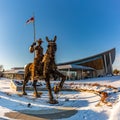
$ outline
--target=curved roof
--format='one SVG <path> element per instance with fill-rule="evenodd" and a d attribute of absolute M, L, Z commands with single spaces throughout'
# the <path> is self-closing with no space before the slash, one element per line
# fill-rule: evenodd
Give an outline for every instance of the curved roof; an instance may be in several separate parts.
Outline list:
<path fill-rule="evenodd" d="M 75 70 L 95 70 L 93 68 L 79 65 L 72 64 L 69 64 L 65 65 L 61 65 L 56 67 L 60 70 L 68 70 L 66 69 Z"/>
<path fill-rule="evenodd" d="M 115 52 L 116 52 L 115 48 L 113 48 L 109 50 L 95 55 L 85 58 L 72 61 L 61 63 L 57 64 L 58 66 L 61 65 L 74 64 L 83 64 L 87 62 L 92 62 L 90 61 L 96 60 L 100 58 L 103 58 L 105 54 L 106 55 L 110 55 L 108 54 L 111 53 L 111 58 L 112 64 L 114 62 L 115 58 Z"/>

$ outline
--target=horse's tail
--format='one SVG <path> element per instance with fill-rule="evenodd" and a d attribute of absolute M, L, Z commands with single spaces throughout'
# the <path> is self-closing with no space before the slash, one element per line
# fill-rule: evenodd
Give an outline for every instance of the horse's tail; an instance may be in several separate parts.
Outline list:
<path fill-rule="evenodd" d="M 32 64 L 33 63 L 28 63 L 28 64 L 24 66 L 25 73 L 24 74 L 24 79 L 26 79 L 30 79 L 31 73 L 30 67 Z M 28 78 L 28 77 L 29 77 L 30 78 Z"/>
<path fill-rule="evenodd" d="M 24 70 L 30 69 L 29 68 L 32 63 L 29 63 L 24 66 Z"/>

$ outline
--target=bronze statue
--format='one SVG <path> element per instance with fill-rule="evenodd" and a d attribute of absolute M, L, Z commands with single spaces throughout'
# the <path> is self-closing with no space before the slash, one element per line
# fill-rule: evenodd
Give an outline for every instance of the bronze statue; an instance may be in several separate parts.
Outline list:
<path fill-rule="evenodd" d="M 37 40 L 38 45 L 37 46 L 35 41 L 32 45 L 31 45 L 29 49 L 31 53 L 35 52 L 34 55 L 35 53 L 34 59 L 34 63 L 32 69 L 32 74 L 31 78 L 32 80 L 37 79 L 33 77 L 39 77 L 40 74 L 42 74 L 42 65 L 43 53 L 43 49 L 41 45 L 43 41 L 42 41 L 41 37 L 39 40 Z"/>
<path fill-rule="evenodd" d="M 53 92 L 58 93 L 60 91 L 63 86 L 65 80 L 65 76 L 57 70 L 57 67 L 55 61 L 55 53 L 57 49 L 56 42 L 57 37 L 55 35 L 54 40 L 49 40 L 47 36 L 46 39 L 47 43 L 48 42 L 47 50 L 43 58 L 42 57 L 42 62 L 41 60 L 39 61 L 41 64 L 40 68 L 39 66 L 38 68 L 40 69 L 35 69 L 33 68 L 34 66 L 34 62 L 32 63 L 27 64 L 27 66 L 25 68 L 25 73 L 23 87 L 23 95 L 27 95 L 26 91 L 25 93 L 25 88 L 26 84 L 29 80 L 31 77 L 33 70 L 34 69 L 34 74 L 36 71 L 37 70 L 39 71 L 37 71 L 37 76 L 39 76 L 39 78 L 34 76 L 33 83 L 34 91 L 36 92 L 34 92 L 36 97 L 39 97 L 36 87 L 37 80 L 44 79 L 46 83 L 46 86 L 48 90 L 49 96 L 49 101 L 51 104 L 55 104 L 59 102 L 58 101 L 54 99 L 51 88 L 50 82 L 50 78 L 51 76 L 54 77 L 60 77 L 62 78 L 59 84 L 57 85 L 59 86 L 55 86 L 54 90 L 56 90 Z M 40 71 L 39 70 L 41 70 L 42 70 L 42 74 Z"/>

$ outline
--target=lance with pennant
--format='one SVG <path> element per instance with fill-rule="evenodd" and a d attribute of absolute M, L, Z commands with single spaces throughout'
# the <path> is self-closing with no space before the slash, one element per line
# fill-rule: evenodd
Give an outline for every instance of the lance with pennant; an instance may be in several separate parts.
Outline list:
<path fill-rule="evenodd" d="M 33 17 L 32 17 L 26 21 L 27 24 L 32 23 L 33 23 L 33 30 L 34 38 L 34 42 L 36 42 L 36 36 L 35 23 L 35 16 L 33 14 Z M 34 53 L 34 59 L 35 57 L 35 51 Z"/>

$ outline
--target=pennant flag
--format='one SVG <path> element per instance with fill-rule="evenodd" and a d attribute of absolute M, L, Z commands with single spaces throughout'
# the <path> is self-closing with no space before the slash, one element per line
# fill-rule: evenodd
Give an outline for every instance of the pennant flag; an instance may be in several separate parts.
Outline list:
<path fill-rule="evenodd" d="M 34 22 L 34 17 L 31 17 L 30 19 L 25 22 L 28 24 Z"/>

